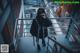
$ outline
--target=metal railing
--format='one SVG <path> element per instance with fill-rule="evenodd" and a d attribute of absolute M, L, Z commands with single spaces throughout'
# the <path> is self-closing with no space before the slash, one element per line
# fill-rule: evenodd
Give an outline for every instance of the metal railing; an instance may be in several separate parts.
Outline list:
<path fill-rule="evenodd" d="M 13 41 L 12 41 L 15 47 L 15 52 L 18 48 L 18 46 L 20 39 L 18 32 L 19 29 L 17 28 L 18 24 L 18 21 L 21 20 L 33 20 L 31 19 L 16 19 L 14 30 L 13 39 Z M 31 37 L 33 36 L 28 36 Z M 25 33 L 24 31 L 23 33 Z M 21 24 L 20 23 L 20 25 L 21 25 Z M 23 25 L 24 25 L 24 24 L 23 23 Z M 27 33 L 27 32 L 26 31 L 26 33 Z"/>
<path fill-rule="evenodd" d="M 78 43 L 78 39 L 74 37 L 76 36 L 74 35 L 79 36 L 80 35 L 79 30 L 80 22 L 75 21 L 75 19 L 71 19 L 70 23 L 69 24 L 68 30 L 66 36 L 66 37 L 68 40 L 71 35 L 75 40 L 77 44 Z M 80 45 L 80 42 L 79 43 Z"/>
<path fill-rule="evenodd" d="M 56 40 L 54 36 L 54 38 L 48 37 L 48 44 L 47 42 L 48 46 L 47 49 L 48 53 L 62 53 L 63 49 L 66 53 L 74 53 L 72 50 L 61 44 L 57 41 Z M 53 43 L 54 41 L 54 44 L 52 48 L 51 47 L 51 45 L 49 43 L 50 39 Z M 49 46 L 51 49 L 53 51 L 49 51 Z"/>
<path fill-rule="evenodd" d="M 19 42 L 19 39 L 20 38 L 18 32 L 19 29 L 17 28 L 17 26 L 22 24 L 18 24 L 18 22 L 19 20 L 23 21 L 26 20 L 27 21 L 28 20 L 29 21 L 29 20 L 33 20 L 33 19 L 16 19 L 16 22 L 15 22 L 14 36 L 13 36 L 13 40 L 16 43 L 14 45 L 15 45 L 15 51 L 17 49 L 18 43 Z M 59 44 L 59 43 L 57 43 L 56 41 L 54 41 L 50 37 L 48 37 L 49 40 L 52 40 L 55 44 L 60 45 L 60 47 L 64 49 L 64 47 Z M 24 24 L 24 23 L 22 25 L 27 25 L 28 24 L 28 25 L 31 25 L 31 23 Z M 60 18 L 64 20 L 64 19 L 70 19 L 70 18 Z M 52 20 L 52 19 L 59 19 L 59 18 L 50 18 Z M 33 39 L 33 44 L 35 45 L 34 41 L 35 42 L 35 40 Z M 60 23 L 53 23 L 53 24 L 60 24 Z M 23 32 L 23 33 L 29 33 L 29 32 Z M 65 49 L 66 51 L 68 51 L 68 49 Z M 30 29 L 30 28 L 26 28 L 26 29 Z M 28 37 L 32 37 L 32 36 L 28 36 Z M 59 32 L 59 31 L 56 31 L 56 32 Z M 67 25 L 67 26 L 69 26 Z M 57 27 L 56 27 L 57 28 Z M 55 32 L 55 31 L 54 32 Z M 27 36 L 26 36 L 27 37 Z M 14 40 L 15 40 L 15 41 Z M 49 42 L 48 42 L 49 43 Z"/>
<path fill-rule="evenodd" d="M 79 53 L 80 51 L 80 46 L 76 47 L 78 48 L 72 49 L 74 48 L 71 49 L 66 46 L 65 46 L 57 41 L 55 37 L 56 36 L 50 36 L 52 37 L 48 36 L 48 44 L 47 42 L 48 45 L 47 50 L 49 53 L 53 52 L 51 53 L 62 53 L 63 51 L 63 50 L 67 53 Z M 71 28 L 72 30 L 71 26 L 74 27 L 78 28 L 75 26 L 71 25 L 73 21 L 74 24 L 78 24 L 79 26 L 79 23 L 76 23 L 71 17 L 70 20 L 68 27 L 67 33 L 71 33 L 69 32 L 70 30 Z M 50 43 L 50 42 L 51 41 L 54 43 L 52 47 L 49 43 Z M 52 51 L 49 50 L 49 46 L 50 47 Z M 69 34 L 66 34 L 67 37 Z M 76 30 L 77 30 L 77 29 L 76 28 Z M 74 44 L 74 46 L 75 46 L 75 45 Z M 55 49 L 54 50 L 54 48 L 55 48 Z"/>

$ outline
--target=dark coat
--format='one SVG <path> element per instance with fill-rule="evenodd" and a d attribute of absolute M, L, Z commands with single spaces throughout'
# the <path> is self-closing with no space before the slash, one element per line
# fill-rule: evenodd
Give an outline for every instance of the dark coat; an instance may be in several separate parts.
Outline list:
<path fill-rule="evenodd" d="M 51 21 L 47 18 L 45 19 L 33 19 L 31 27 L 30 32 L 32 35 L 33 36 L 40 37 L 38 38 L 43 38 L 43 35 L 45 38 L 48 34 L 47 26 L 48 27 L 52 25 Z M 43 33 L 44 30 L 44 35 Z M 43 28 L 44 28 L 44 29 L 43 30 Z"/>

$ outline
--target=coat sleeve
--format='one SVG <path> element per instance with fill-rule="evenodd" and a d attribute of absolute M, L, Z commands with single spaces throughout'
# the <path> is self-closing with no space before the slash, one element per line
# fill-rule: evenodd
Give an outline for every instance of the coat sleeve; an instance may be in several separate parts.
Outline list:
<path fill-rule="evenodd" d="M 44 23 L 45 26 L 47 27 L 52 26 L 52 24 L 51 20 L 50 20 L 47 18 Z"/>
<path fill-rule="evenodd" d="M 30 32 L 32 36 L 37 36 L 38 30 L 38 25 L 35 20 L 35 18 L 32 22 L 31 29 L 30 27 Z"/>

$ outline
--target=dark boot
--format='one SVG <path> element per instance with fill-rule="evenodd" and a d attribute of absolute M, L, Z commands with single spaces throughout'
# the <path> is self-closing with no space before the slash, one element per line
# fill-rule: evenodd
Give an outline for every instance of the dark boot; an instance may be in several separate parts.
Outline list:
<path fill-rule="evenodd" d="M 44 48 L 46 46 L 45 41 L 46 40 L 42 39 L 42 44 Z"/>
<path fill-rule="evenodd" d="M 40 50 L 41 50 L 40 46 L 41 45 L 37 44 L 37 49 Z"/>

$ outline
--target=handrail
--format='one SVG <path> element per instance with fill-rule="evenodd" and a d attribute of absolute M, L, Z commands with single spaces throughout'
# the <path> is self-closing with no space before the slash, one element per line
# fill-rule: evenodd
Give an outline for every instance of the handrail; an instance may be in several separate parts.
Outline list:
<path fill-rule="evenodd" d="M 70 49 L 64 46 L 55 40 L 50 37 L 47 38 L 54 42 L 56 43 L 54 44 L 56 44 L 62 48 L 69 53 L 73 53 L 74 52 Z"/>
<path fill-rule="evenodd" d="M 70 29 L 69 29 L 71 25 L 72 21 L 72 18 L 69 23 L 68 30 L 67 29 L 66 39 L 68 34 L 68 33 Z"/>
<path fill-rule="evenodd" d="M 13 34 L 14 32 L 12 41 L 15 47 L 15 52 L 16 50 L 16 38 L 15 37 L 16 33 L 17 21 L 19 19 L 16 19 L 14 30 Z"/>
<path fill-rule="evenodd" d="M 67 48 L 62 45 L 56 41 L 52 39 L 49 37 L 48 38 L 54 42 L 62 48 L 69 52 L 70 53 L 72 53 L 72 51 L 71 51 Z M 20 18 L 16 19 L 14 31 L 14 35 L 13 40 L 15 37 L 16 33 L 16 29 L 18 22 L 17 24 L 18 20 L 34 20 L 32 19 L 18 19 Z M 52 19 L 58 19 L 56 18 L 49 18 Z M 62 19 L 66 19 L 68 18 L 64 18 Z M 31 37 L 33 36 L 28 36 Z M 15 42 L 15 44 L 16 44 L 16 43 Z"/>
<path fill-rule="evenodd" d="M 25 18 L 21 19 L 23 18 L 18 18 L 18 20 L 32 20 L 36 18 L 28 18 L 30 19 Z M 72 19 L 72 17 L 61 17 L 61 19 Z M 59 17 L 54 17 L 56 18 L 48 18 L 51 19 L 59 19 Z"/>
<path fill-rule="evenodd" d="M 19 19 L 16 19 L 14 30 L 14 37 L 15 35 L 16 28 L 17 24 L 17 20 Z"/>

